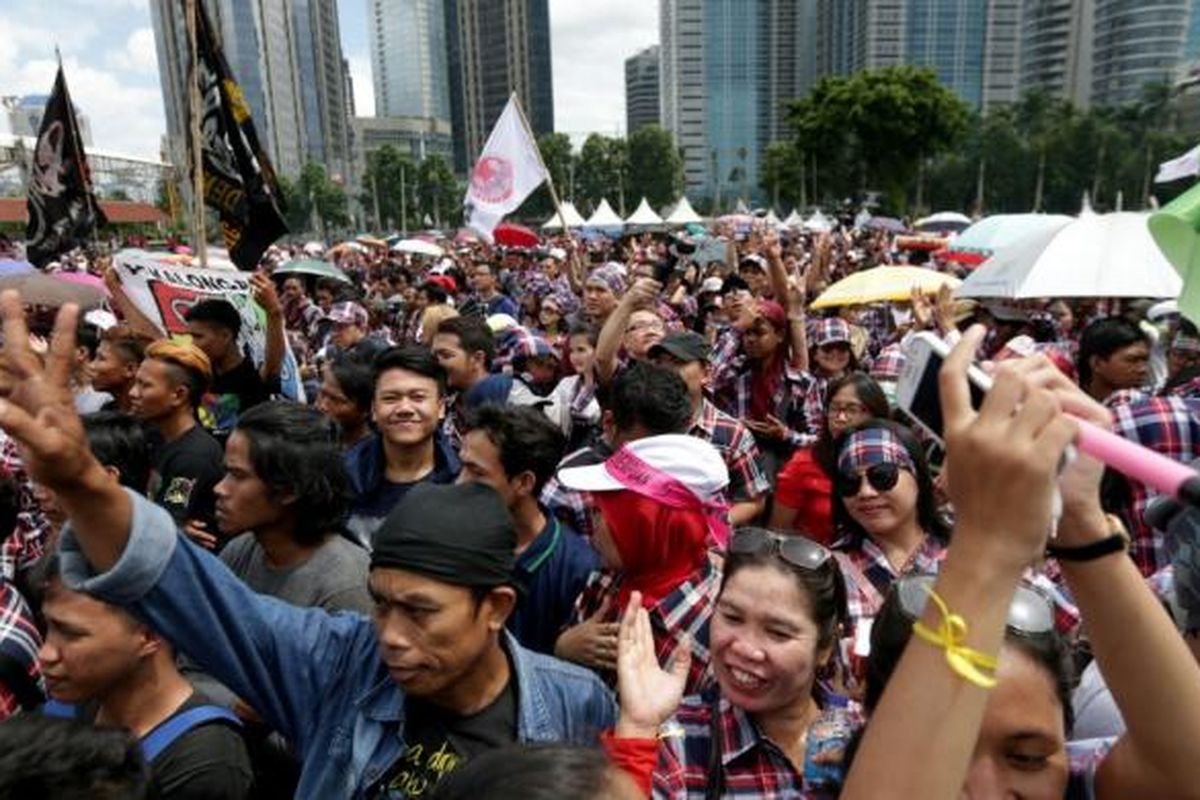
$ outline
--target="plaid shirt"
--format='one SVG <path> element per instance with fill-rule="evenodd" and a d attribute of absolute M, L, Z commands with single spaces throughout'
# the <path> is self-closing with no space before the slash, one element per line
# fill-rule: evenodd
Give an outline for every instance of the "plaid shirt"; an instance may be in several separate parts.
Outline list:
<path fill-rule="evenodd" d="M 659 662 L 665 664 L 685 634 L 689 637 L 692 656 L 684 695 L 700 693 L 710 682 L 709 624 L 721 582 L 721 570 L 711 557 L 703 567 L 648 610 Z M 571 624 L 578 624 L 595 614 L 607 599 L 611 604 L 604 622 L 618 622 L 623 611 L 616 601 L 621 585 L 620 574 L 601 570 L 593 572 L 577 600 Z M 601 676 L 615 685 L 615 674 Z"/>
<path fill-rule="evenodd" d="M 42 640 L 29 609 L 19 592 L 6 579 L 0 579 L 0 660 L 6 662 L 5 674 L 18 674 L 27 679 L 25 687 L 13 687 L 0 679 L 0 722 L 22 708 L 21 698 L 23 694 L 26 698 L 26 706 L 31 705 L 43 691 L 40 669 L 37 656 Z"/>
<path fill-rule="evenodd" d="M 731 503 L 749 501 L 770 491 L 771 485 L 765 473 L 765 464 L 761 453 L 752 435 L 742 422 L 721 411 L 708 399 L 704 397 L 698 417 L 689 431 L 690 435 L 708 442 L 719 452 L 728 469 L 730 481 L 726 491 Z"/>
<path fill-rule="evenodd" d="M 851 624 L 848 632 L 852 635 L 861 622 L 875 618 L 892 581 L 907 574 L 937 574 L 946 552 L 946 546 L 934 537 L 928 535 L 900 570 L 895 570 L 880 547 L 868 537 L 845 536 L 833 544 L 833 549 L 846 584 L 847 608 Z"/>
<path fill-rule="evenodd" d="M 16 524 L 10 535 L 0 543 L 0 578 L 11 579 L 20 571 L 27 569 L 43 555 L 46 543 L 52 531 L 52 525 L 43 513 L 35 497 L 33 483 L 25 468 L 16 442 L 0 430 L 0 478 L 10 479 L 16 484 L 18 513 Z"/>
<path fill-rule="evenodd" d="M 706 798 L 709 789 L 714 727 L 717 731 L 721 765 L 722 798 L 795 798 L 799 800 L 814 800 L 834 796 L 827 793 L 805 790 L 803 777 L 783 751 L 763 734 L 747 712 L 718 697 L 714 688 L 703 695 L 685 697 L 660 740 L 657 765 L 653 774 L 653 797 L 681 800 Z M 718 716 L 715 727 L 713 723 L 714 710 Z"/>
<path fill-rule="evenodd" d="M 594 527 L 592 517 L 584 493 L 563 486 L 554 475 L 547 481 L 540 495 L 540 502 L 553 516 L 589 539 L 594 535 Z M 581 448 L 568 455 L 560 462 L 558 469 L 598 464 L 607 459 L 613 452 L 606 444 Z"/>
<path fill-rule="evenodd" d="M 1111 406 L 1114 417 L 1114 432 L 1181 463 L 1189 463 L 1200 456 L 1200 401 L 1175 397 L 1143 397 L 1127 403 L 1117 402 Z M 1110 493 L 1105 499 L 1106 509 L 1120 516 L 1131 534 L 1130 554 L 1144 576 L 1149 576 L 1168 565 L 1170 560 L 1165 546 L 1164 537 L 1144 522 L 1145 509 L 1159 494 L 1143 483 L 1127 479 L 1128 492 L 1117 498 Z"/>
<path fill-rule="evenodd" d="M 771 403 L 775 414 L 788 427 L 788 441 L 791 446 L 805 446 L 814 442 L 823 418 L 825 382 L 806 371 L 795 370 L 788 366 Z M 708 377 L 713 399 L 720 410 L 737 419 L 749 419 L 753 379 L 751 367 L 741 349 L 741 334 L 730 326 L 720 334 L 709 361 Z"/>

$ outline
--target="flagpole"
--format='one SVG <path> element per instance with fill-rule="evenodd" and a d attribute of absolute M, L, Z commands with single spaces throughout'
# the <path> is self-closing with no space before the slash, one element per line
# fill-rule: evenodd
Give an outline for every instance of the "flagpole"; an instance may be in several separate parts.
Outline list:
<path fill-rule="evenodd" d="M 566 218 L 557 194 L 551 172 L 546 166 L 542 158 L 537 140 L 527 119 L 517 94 L 514 90 L 511 95 L 511 99 L 518 113 L 519 118 L 530 140 L 534 145 L 534 149 L 540 165 L 547 176 L 547 185 L 564 233 L 569 236 L 571 235 L 568 227 Z M 582 286 L 583 282 L 582 270 L 578 262 L 578 258 L 575 247 L 570 247 L 568 251 L 571 269 L 577 286 Z"/>
<path fill-rule="evenodd" d="M 90 169 L 84 169 L 85 157 L 82 138 L 78 128 L 78 122 L 75 116 L 73 102 L 70 95 L 63 69 L 60 49 L 56 43 L 55 52 L 58 69 L 63 76 L 63 88 L 64 100 L 68 111 L 67 116 L 70 126 L 69 134 L 72 138 L 75 146 L 76 169 L 79 171 L 84 187 L 85 200 L 91 208 L 93 223 L 91 227 L 91 236 L 94 248 L 99 256 L 98 227 L 99 213 L 98 202 L 93 193 Z"/>
<path fill-rule="evenodd" d="M 185 11 L 191 58 L 191 79 L 189 83 L 189 101 L 190 135 L 192 147 L 193 221 L 196 250 L 201 268 L 207 267 L 207 254 L 205 204 L 203 186 L 203 146 L 201 126 L 202 110 L 200 83 L 198 42 L 198 0 L 185 0 Z"/>

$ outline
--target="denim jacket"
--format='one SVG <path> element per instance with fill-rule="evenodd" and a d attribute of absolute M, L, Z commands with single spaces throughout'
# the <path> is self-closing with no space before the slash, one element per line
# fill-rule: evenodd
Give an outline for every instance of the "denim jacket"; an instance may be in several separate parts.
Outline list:
<path fill-rule="evenodd" d="M 381 658 L 372 622 L 361 614 L 297 607 L 252 591 L 216 558 L 180 535 L 169 513 L 132 491 L 133 514 L 129 541 L 115 566 L 98 575 L 88 566 L 70 527 L 64 529 L 60 549 L 65 584 L 129 609 L 257 710 L 268 723 L 290 740 L 303 763 L 297 798 L 361 797 L 404 752 L 404 692 L 391 678 Z M 594 743 L 600 732 L 615 725 L 616 709 L 612 696 L 595 675 L 581 668 L 525 649 L 507 633 L 503 642 L 512 662 L 518 701 L 517 731 L 520 742 Z"/>

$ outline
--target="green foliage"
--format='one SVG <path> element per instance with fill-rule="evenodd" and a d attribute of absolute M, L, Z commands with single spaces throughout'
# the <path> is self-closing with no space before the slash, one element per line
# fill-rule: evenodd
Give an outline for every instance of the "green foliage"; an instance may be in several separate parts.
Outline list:
<path fill-rule="evenodd" d="M 304 165 L 298 179 L 294 181 L 279 175 L 280 189 L 286 209 L 285 216 L 290 231 L 294 234 L 305 232 L 316 232 L 326 235 L 334 228 L 346 228 L 350 223 L 347 198 L 342 187 L 330 179 L 323 165 L 310 161 Z"/>
<path fill-rule="evenodd" d="M 416 216 L 415 188 L 416 184 L 416 170 L 411 160 L 394 147 L 386 145 L 377 150 L 367 154 L 367 167 L 362 181 L 363 191 L 360 201 L 368 217 L 373 220 L 372 229 L 381 233 L 400 228 L 405 220 L 411 226 Z M 377 200 L 378 216 L 375 212 Z"/>
<path fill-rule="evenodd" d="M 803 205 L 803 155 L 794 141 L 780 141 L 770 143 L 763 153 L 759 170 L 760 185 L 768 194 L 772 207 L 779 209 Z"/>
<path fill-rule="evenodd" d="M 416 172 L 416 184 L 417 210 L 424 227 L 424 219 L 428 218 L 434 226 L 439 228 L 456 220 L 461 210 L 462 192 L 449 165 L 440 155 L 434 154 L 426 157 L 418 166 Z"/>
<path fill-rule="evenodd" d="M 549 171 L 560 200 L 567 199 L 570 176 L 574 159 L 569 135 L 562 133 L 545 133 L 536 139 L 544 163 Z M 548 186 L 543 184 L 529 196 L 516 213 L 517 217 L 539 222 L 549 218 L 554 211 L 554 206 Z"/>
<path fill-rule="evenodd" d="M 644 196 L 654 208 L 660 209 L 678 199 L 683 190 L 683 163 L 670 133 L 657 125 L 646 125 L 636 130 L 629 136 L 626 147 L 627 153 L 626 187 L 627 203 L 632 206 Z"/>
<path fill-rule="evenodd" d="M 594 133 L 588 136 L 581 149 L 575 179 L 577 205 L 581 204 L 591 211 L 606 197 L 612 206 L 619 211 L 619 197 L 624 188 L 624 183 L 628 170 L 628 155 L 625 140 Z"/>

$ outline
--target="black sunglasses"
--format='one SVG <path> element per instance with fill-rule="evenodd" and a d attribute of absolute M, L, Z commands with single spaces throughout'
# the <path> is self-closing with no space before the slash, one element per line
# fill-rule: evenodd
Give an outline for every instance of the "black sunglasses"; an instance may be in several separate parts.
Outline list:
<path fill-rule="evenodd" d="M 814 571 L 822 567 L 833 556 L 829 550 L 816 542 L 799 535 L 782 535 L 760 528 L 742 528 L 735 531 L 728 549 L 729 554 L 756 556 L 765 553 L 776 555 L 788 564 L 807 571 Z"/>
<path fill-rule="evenodd" d="M 1012 631 L 1033 635 L 1050 633 L 1055 627 L 1055 613 L 1050 599 L 1037 589 L 1022 583 L 1017 588 L 1009 608 L 1006 626 Z M 935 575 L 909 575 L 896 580 L 893 585 L 904 614 L 915 621 L 921 619 L 935 582 Z"/>
<path fill-rule="evenodd" d="M 844 497 L 852 497 L 858 494 L 861 489 L 863 477 L 868 481 L 872 488 L 878 492 L 884 492 L 889 491 L 897 485 L 901 467 L 895 463 L 880 463 L 868 467 L 862 475 L 840 473 L 837 480 L 837 488 L 840 495 Z"/>

